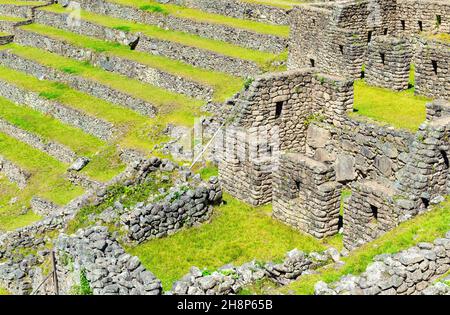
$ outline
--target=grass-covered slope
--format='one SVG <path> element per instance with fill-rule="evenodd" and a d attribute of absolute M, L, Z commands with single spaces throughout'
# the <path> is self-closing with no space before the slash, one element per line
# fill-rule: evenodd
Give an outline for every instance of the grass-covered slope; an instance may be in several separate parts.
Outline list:
<path fill-rule="evenodd" d="M 381 123 L 386 123 L 394 127 L 399 128 L 406 129 L 410 131 L 417 131 L 419 125 L 425 121 L 426 115 L 426 110 L 425 105 L 432 100 L 428 98 L 414 95 L 413 87 L 405 91 L 397 92 L 388 89 L 370 86 L 366 84 L 363 80 L 357 80 L 354 85 L 354 108 L 355 112 L 351 115 L 357 116 L 361 116 L 370 118 Z"/>
<path fill-rule="evenodd" d="M 324 250 L 326 243 L 296 231 L 272 218 L 270 205 L 256 208 L 239 201 L 225 194 L 226 204 L 216 208 L 210 222 L 197 227 L 187 229 L 166 238 L 151 240 L 129 249 L 130 253 L 139 257 L 145 266 L 161 279 L 165 290 L 170 290 L 173 282 L 189 272 L 190 267 L 196 266 L 210 270 L 214 270 L 223 265 L 230 263 L 238 265 L 255 259 L 260 261 L 277 260 L 282 259 L 287 251 L 297 248 L 307 252 Z"/>
<path fill-rule="evenodd" d="M 430 242 L 439 237 L 443 237 L 446 232 L 450 230 L 450 200 L 448 197 L 445 202 L 435 207 L 428 212 L 414 218 L 401 224 L 396 228 L 388 232 L 376 240 L 366 244 L 354 251 L 347 257 L 341 258 L 346 264 L 340 269 L 336 269 L 332 267 L 324 268 L 320 269 L 318 274 L 302 276 L 290 285 L 280 288 L 279 292 L 285 294 L 314 294 L 314 285 L 319 281 L 324 281 L 328 283 L 336 281 L 343 275 L 352 274 L 356 275 L 362 273 L 373 260 L 375 256 L 385 253 L 395 253 L 406 249 L 415 245 L 420 242 Z"/>

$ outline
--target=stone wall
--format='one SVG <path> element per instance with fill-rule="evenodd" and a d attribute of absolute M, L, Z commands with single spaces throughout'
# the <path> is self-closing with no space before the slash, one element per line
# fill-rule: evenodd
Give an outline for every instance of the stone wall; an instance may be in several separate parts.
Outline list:
<path fill-rule="evenodd" d="M 422 95 L 435 98 L 441 98 L 450 100 L 450 43 L 447 43 L 430 40 L 422 39 L 418 41 L 416 57 L 414 61 L 415 65 L 415 85 L 416 93 Z"/>
<path fill-rule="evenodd" d="M 48 114 L 63 122 L 81 129 L 82 130 L 103 140 L 108 140 L 113 138 L 114 126 L 109 122 L 96 118 L 78 110 L 64 105 L 64 104 L 51 100 L 46 99 L 40 96 L 39 93 L 27 90 L 14 85 L 6 81 L 1 81 L 0 90 L 0 95 L 15 103 L 25 105 L 43 113 Z"/>
<path fill-rule="evenodd" d="M 322 238 L 336 234 L 339 228 L 340 195 L 341 187 L 335 180 L 335 172 L 332 165 L 317 161 L 298 153 L 291 153 L 281 155 L 279 168 L 274 172 L 273 179 L 273 216 L 288 225 L 318 238 Z"/>
<path fill-rule="evenodd" d="M 114 72 L 155 86 L 163 88 L 176 93 L 179 93 L 198 98 L 205 99 L 211 98 L 213 91 L 211 87 L 193 80 L 169 73 L 140 63 L 133 60 L 115 56 L 104 52 L 100 52 L 90 49 L 79 47 L 68 42 L 44 35 L 24 30 L 19 28 L 15 30 L 15 42 L 25 46 L 37 47 L 66 57 L 80 61 L 85 61 L 106 71 Z"/>
<path fill-rule="evenodd" d="M 248 19 L 266 23 L 286 25 L 288 24 L 288 9 L 262 4 L 236 0 L 156 0 L 161 3 L 167 3 L 199 9 L 208 12 L 232 17 L 242 19 Z"/>
<path fill-rule="evenodd" d="M 162 28 L 191 33 L 204 37 L 227 42 L 248 48 L 278 53 L 282 52 L 287 47 L 287 39 L 271 35 L 256 33 L 242 29 L 238 29 L 225 25 L 196 21 L 192 19 L 186 19 L 160 13 L 156 13 L 140 10 L 136 7 L 126 6 L 101 0 L 77 0 L 81 5 L 82 9 L 101 14 L 105 14 L 113 17 L 130 20 L 141 23 L 153 25 L 157 25 Z"/>
<path fill-rule="evenodd" d="M 305 146 L 307 121 L 319 116 L 324 121 L 339 125 L 352 105 L 352 82 L 329 77 L 314 73 L 309 69 L 259 76 L 241 95 L 234 106 L 239 109 L 239 113 L 235 115 L 234 121 L 225 131 L 217 142 L 220 156 L 219 170 L 220 178 L 224 188 L 234 196 L 254 205 L 264 204 L 270 201 L 272 192 L 271 176 L 274 158 L 279 155 L 280 150 L 286 150 L 302 152 Z"/>
<path fill-rule="evenodd" d="M 411 35 L 420 33 L 421 31 L 428 32 L 437 30 L 444 33 L 450 33 L 450 4 L 445 0 L 397 0 L 396 13 L 397 13 L 396 22 L 396 29 L 399 34 Z M 437 16 L 440 16 L 440 24 L 439 26 Z"/>
<path fill-rule="evenodd" d="M 322 282 L 317 283 L 315 287 L 315 295 L 339 294 L 362 295 L 414 295 L 426 292 L 436 279 L 446 273 L 450 268 L 450 232 L 448 232 L 445 238 L 438 238 L 432 243 L 420 243 L 413 247 L 395 254 L 383 254 L 374 258 L 375 262 L 369 265 L 364 273 L 358 276 L 350 275 L 342 277 L 339 281 L 329 284 Z"/>
<path fill-rule="evenodd" d="M 307 66 L 313 66 L 318 67 L 320 71 L 356 79 L 361 77 L 361 71 L 364 64 L 369 68 L 368 79 L 375 85 L 386 87 L 392 82 L 402 81 L 402 85 L 392 84 L 393 89 L 405 88 L 405 72 L 409 65 L 411 56 L 417 49 L 419 69 L 419 76 L 417 93 L 438 98 L 448 98 L 448 71 L 447 67 L 448 59 L 447 48 L 435 48 L 434 56 L 439 60 L 438 78 L 428 75 L 436 72 L 430 64 L 429 56 L 425 57 L 421 56 L 425 53 L 420 47 L 416 49 L 418 39 L 421 32 L 450 34 L 450 3 L 439 0 L 394 0 L 384 1 L 378 0 L 370 1 L 358 1 L 338 2 L 327 4 L 312 4 L 296 7 L 290 15 L 291 32 L 289 48 L 288 69 L 295 69 Z M 385 36 L 401 38 L 405 43 L 400 44 L 397 39 L 396 45 L 405 46 L 409 43 L 412 54 L 393 49 L 392 45 L 388 45 L 390 39 Z M 380 64 L 380 56 L 377 51 L 385 49 L 385 65 Z"/>
<path fill-rule="evenodd" d="M 409 89 L 409 84 L 410 68 L 412 56 L 412 50 L 407 41 L 403 39 L 399 39 L 387 36 L 375 37 L 368 45 L 368 61 L 365 70 L 365 76 L 367 84 L 399 91 Z"/>
<path fill-rule="evenodd" d="M 156 55 L 160 55 L 187 63 L 197 67 L 223 72 L 243 77 L 255 75 L 260 72 L 259 66 L 255 62 L 251 61 L 223 55 L 207 50 L 157 38 L 148 36 L 142 33 L 128 32 L 107 27 L 81 19 L 77 25 L 68 25 L 67 20 L 69 13 L 55 13 L 43 10 L 36 11 L 35 22 L 49 25 L 87 36 L 91 36 L 125 45 L 135 45 L 134 50 L 150 53 Z"/>
<path fill-rule="evenodd" d="M 26 187 L 28 181 L 31 176 L 31 174 L 27 171 L 22 169 L 18 166 L 13 163 L 2 156 L 0 154 L 0 172 L 5 175 L 8 179 L 10 181 L 17 184 L 20 189 L 22 189 Z"/>
<path fill-rule="evenodd" d="M 96 81 L 87 79 L 81 76 L 65 73 L 50 67 L 47 67 L 31 60 L 26 59 L 16 54 L 9 50 L 0 51 L 0 64 L 13 69 L 30 74 L 40 79 L 56 81 L 67 84 L 73 88 L 84 92 L 96 97 L 121 106 L 125 106 L 142 114 L 153 118 L 157 112 L 156 106 L 134 96 L 132 96 Z"/>
<path fill-rule="evenodd" d="M 92 227 L 85 230 L 79 230 L 75 235 L 69 236 L 61 234 L 55 242 L 55 248 L 57 255 L 57 272 L 62 294 L 69 294 L 73 290 L 73 286 L 79 286 L 81 277 L 84 275 L 88 281 L 94 295 L 160 295 L 162 290 L 161 283 L 150 271 L 146 270 L 137 257 L 127 254 L 117 241 L 110 236 L 106 227 Z"/>
<path fill-rule="evenodd" d="M 46 153 L 60 161 L 64 163 L 72 163 L 77 157 L 75 153 L 70 149 L 54 141 L 46 139 L 43 139 L 38 136 L 20 128 L 12 124 L 7 121 L 0 118 L 0 131 L 25 143 L 41 151 Z"/>
<path fill-rule="evenodd" d="M 285 257 L 281 263 L 275 263 L 271 262 L 265 263 L 254 261 L 236 267 L 232 265 L 226 265 L 211 273 L 203 271 L 196 267 L 192 267 L 189 273 L 173 285 L 172 290 L 169 294 L 180 295 L 220 295 L 237 294 L 243 288 L 254 283 L 259 280 L 268 279 L 281 285 L 286 285 L 297 279 L 300 275 L 310 273 L 315 269 L 335 259 L 339 260 L 339 253 L 334 249 L 330 249 L 322 253 L 314 253 L 307 254 L 297 249 L 295 249 L 287 253 Z"/>
<path fill-rule="evenodd" d="M 182 187 L 166 196 L 163 201 L 147 204 L 140 204 L 131 210 L 122 217 L 122 222 L 127 230 L 127 236 L 130 241 L 135 242 L 142 242 L 149 239 L 170 235 L 183 228 L 197 225 L 208 220 L 212 213 L 212 209 L 213 205 L 220 203 L 222 199 L 222 192 L 217 178 L 212 177 L 207 185 L 201 185 L 195 188 Z"/>

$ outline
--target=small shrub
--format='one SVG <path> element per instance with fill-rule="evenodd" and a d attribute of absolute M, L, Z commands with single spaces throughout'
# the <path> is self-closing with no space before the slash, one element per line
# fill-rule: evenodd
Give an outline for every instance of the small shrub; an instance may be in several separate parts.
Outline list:
<path fill-rule="evenodd" d="M 116 26 L 114 27 L 113 28 L 113 29 L 117 30 L 126 31 L 124 32 L 128 32 L 132 29 L 128 26 Z"/>
<path fill-rule="evenodd" d="M 54 92 L 43 92 L 39 93 L 39 96 L 45 98 L 45 99 L 50 100 L 58 98 L 60 95 L 60 93 Z"/>
<path fill-rule="evenodd" d="M 79 294 L 82 295 L 92 295 L 92 289 L 91 289 L 89 281 L 86 276 L 86 272 L 84 268 L 83 268 L 80 273 L 80 289 Z"/>
<path fill-rule="evenodd" d="M 157 13 L 161 13 L 167 15 L 169 12 L 162 7 L 158 5 L 144 5 L 140 7 L 141 10 L 146 11 Z"/>
<path fill-rule="evenodd" d="M 248 89 L 254 81 L 254 78 L 250 77 L 248 78 L 244 81 L 244 85 L 245 89 Z"/>

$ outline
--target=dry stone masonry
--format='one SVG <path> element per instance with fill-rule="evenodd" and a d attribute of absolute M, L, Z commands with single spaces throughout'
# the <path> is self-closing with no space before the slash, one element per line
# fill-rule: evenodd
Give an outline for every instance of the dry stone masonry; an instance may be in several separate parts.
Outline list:
<path fill-rule="evenodd" d="M 192 267 L 189 273 L 173 285 L 172 290 L 169 294 L 180 295 L 219 295 L 236 294 L 240 292 L 244 287 L 263 279 L 268 279 L 276 283 L 283 285 L 289 284 L 301 275 L 310 273 L 315 269 L 339 258 L 339 253 L 334 249 L 331 248 L 323 253 L 314 253 L 307 254 L 297 249 L 288 252 L 282 262 L 277 264 L 272 262 L 264 263 L 253 261 L 249 262 L 237 267 L 230 265 L 226 265 L 213 272 L 202 270 L 196 267 Z"/>
<path fill-rule="evenodd" d="M 140 204 L 124 215 L 122 221 L 128 231 L 127 234 L 130 241 L 141 242 L 153 238 L 158 238 L 172 234 L 184 227 L 189 227 L 197 225 L 208 220 L 212 213 L 212 206 L 220 203 L 222 199 L 222 192 L 217 178 L 212 177 L 207 184 L 201 185 L 195 188 L 187 187 L 180 187 L 166 196 L 161 202 L 146 204 Z"/>
<path fill-rule="evenodd" d="M 144 268 L 137 257 L 127 254 L 121 246 L 115 240 L 110 238 L 106 227 L 92 227 L 86 230 L 79 230 L 76 235 L 70 236 L 62 234 L 57 240 L 55 246 L 57 252 L 58 266 L 58 276 L 64 285 L 61 289 L 63 293 L 69 293 L 74 286 L 80 286 L 80 279 L 84 276 L 89 282 L 91 288 L 94 295 L 109 295 L 113 294 L 128 295 L 157 295 L 161 293 L 161 282 L 149 271 Z"/>
<path fill-rule="evenodd" d="M 417 65 L 416 93 L 437 98 L 441 97 L 448 98 L 449 88 L 448 81 L 449 48 L 445 40 L 429 39 L 428 33 L 448 35 L 450 31 L 450 5 L 447 1 L 437 0 L 367 0 L 363 1 L 350 1 L 323 3 L 316 3 L 295 7 L 290 15 L 291 30 L 288 69 L 294 69 L 307 66 L 318 67 L 320 71 L 358 79 L 365 64 L 368 82 L 381 87 L 391 87 L 396 90 L 404 89 L 407 85 L 407 72 L 411 64 Z"/>
<path fill-rule="evenodd" d="M 375 257 L 375 262 L 369 265 L 364 273 L 358 276 L 350 275 L 345 276 L 335 283 L 327 284 L 323 282 L 317 283 L 315 287 L 315 294 L 320 295 L 333 295 L 340 294 L 363 295 L 416 295 L 421 293 L 426 294 L 449 294 L 448 286 L 444 284 L 439 285 L 433 284 L 438 278 L 446 273 L 450 268 L 450 231 L 445 237 L 436 239 L 433 243 L 420 243 L 413 247 L 395 254 L 383 254 Z"/>

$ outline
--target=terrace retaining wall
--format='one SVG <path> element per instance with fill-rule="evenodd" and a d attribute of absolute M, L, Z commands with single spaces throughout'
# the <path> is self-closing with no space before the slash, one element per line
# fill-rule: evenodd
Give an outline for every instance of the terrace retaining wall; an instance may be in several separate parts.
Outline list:
<path fill-rule="evenodd" d="M 49 67 L 47 67 L 31 60 L 26 59 L 16 54 L 9 50 L 0 51 L 0 64 L 13 69 L 30 74 L 40 79 L 45 80 L 58 81 L 67 84 L 73 88 L 84 92 L 96 97 L 121 106 L 125 106 L 142 114 L 151 117 L 155 116 L 157 112 L 156 106 L 145 101 L 98 82 L 81 77 L 74 74 L 65 73 Z"/>
<path fill-rule="evenodd" d="M 287 47 L 287 39 L 272 35 L 262 34 L 242 29 L 238 29 L 230 26 L 196 21 L 192 19 L 180 18 L 174 16 L 144 11 L 137 8 L 118 4 L 101 0 L 78 0 L 82 8 L 86 10 L 119 18 L 131 20 L 146 24 L 157 25 L 162 28 L 191 33 L 204 37 L 227 42 L 252 49 L 280 53 Z"/>

